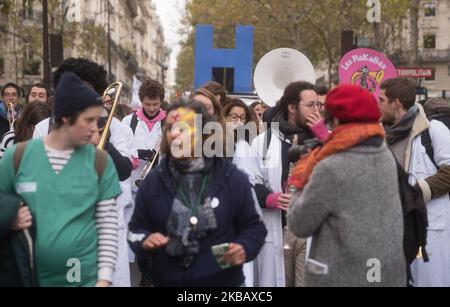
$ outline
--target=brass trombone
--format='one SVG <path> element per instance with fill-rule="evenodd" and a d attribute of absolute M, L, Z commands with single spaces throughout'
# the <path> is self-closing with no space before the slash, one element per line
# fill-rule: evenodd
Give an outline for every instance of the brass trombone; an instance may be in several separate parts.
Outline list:
<path fill-rule="evenodd" d="M 136 186 L 139 187 L 145 179 L 152 169 L 155 163 L 159 156 L 160 152 L 160 148 L 158 148 L 152 160 L 147 163 L 142 171 L 140 179 L 136 180 L 135 183 Z"/>
<path fill-rule="evenodd" d="M 98 145 L 97 148 L 102 151 L 105 147 L 109 130 L 118 104 L 121 92 L 123 87 L 123 83 L 119 82 L 115 82 L 111 84 L 110 84 L 106 90 L 105 91 L 102 98 L 102 102 L 107 95 L 111 96 L 112 101 L 113 99 L 113 104 L 107 121 L 103 130 L 103 132 Z"/>

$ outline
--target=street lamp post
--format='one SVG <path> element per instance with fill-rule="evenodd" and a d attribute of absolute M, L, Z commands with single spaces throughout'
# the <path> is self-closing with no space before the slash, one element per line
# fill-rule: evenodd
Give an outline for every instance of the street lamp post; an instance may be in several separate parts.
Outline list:
<path fill-rule="evenodd" d="M 43 3 L 43 50 L 44 64 L 43 62 L 44 70 L 43 68 L 44 74 L 44 83 L 48 89 L 50 85 L 50 70 L 49 55 L 48 24 L 48 2 L 47 0 L 43 0 L 42 5 Z"/>
<path fill-rule="evenodd" d="M 112 73 L 111 66 L 112 68 L 111 49 L 111 37 L 110 18 L 110 4 L 109 0 L 107 0 L 107 41 L 108 65 L 108 78 L 111 83 L 112 81 Z"/>
<path fill-rule="evenodd" d="M 156 63 L 159 67 L 160 66 L 162 73 L 162 83 L 164 87 L 165 85 L 165 73 L 168 69 L 168 66 L 158 60 L 157 59 Z"/>

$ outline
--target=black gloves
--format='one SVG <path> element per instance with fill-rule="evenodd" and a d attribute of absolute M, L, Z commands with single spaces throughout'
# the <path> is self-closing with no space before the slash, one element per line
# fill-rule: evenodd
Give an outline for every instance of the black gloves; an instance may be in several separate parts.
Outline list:
<path fill-rule="evenodd" d="M 156 154 L 156 151 L 154 150 L 138 150 L 138 155 L 139 159 L 147 161 L 149 161 L 153 160 Z"/>

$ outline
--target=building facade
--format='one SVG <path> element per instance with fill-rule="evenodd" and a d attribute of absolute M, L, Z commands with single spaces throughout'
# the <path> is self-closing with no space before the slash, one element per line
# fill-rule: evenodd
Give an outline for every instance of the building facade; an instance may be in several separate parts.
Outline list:
<path fill-rule="evenodd" d="M 49 1 L 49 32 L 62 33 L 64 40 L 64 58 L 73 57 L 86 57 L 103 65 L 110 73 L 111 81 L 122 81 L 125 85 L 125 94 L 129 94 L 132 87 L 133 75 L 144 75 L 164 82 L 164 69 L 169 58 L 168 49 L 165 45 L 161 24 L 154 5 L 150 0 L 61 0 L 59 1 Z M 25 86 L 42 80 L 43 67 L 42 62 L 42 10 L 41 1 L 13 1 L 13 14 L 1 15 L 0 26 L 4 20 L 4 26 L 10 33 L 1 32 L 4 37 L 1 41 L 7 44 L 3 46 L 3 50 L 12 50 L 15 43 L 15 50 L 22 49 L 21 53 L 13 52 L 3 52 L 0 61 L 0 84 L 13 81 Z M 33 45 L 22 41 L 18 38 L 14 39 L 14 24 L 26 24 L 28 29 L 16 29 L 19 34 L 25 31 L 36 31 L 36 41 Z M 15 22 L 11 22 L 12 16 L 17 16 Z"/>
<path fill-rule="evenodd" d="M 388 56 L 397 68 L 430 68 L 434 75 L 429 78 L 417 78 L 417 85 L 428 89 L 428 97 L 444 97 L 450 99 L 450 0 L 422 0 L 420 2 L 417 22 L 418 28 L 418 37 L 417 60 L 415 63 L 410 63 L 413 58 L 413 51 L 410 44 L 412 35 L 411 26 L 411 15 L 409 11 L 403 23 L 401 31 L 401 39 L 397 41 L 385 42 L 389 50 L 380 50 Z M 329 78 L 327 68 L 329 64 L 324 61 L 315 66 L 319 84 L 328 84 Z M 358 39 L 359 47 L 366 47 L 371 48 L 371 39 L 366 39 L 359 37 Z M 331 76 L 333 85 L 339 83 L 337 74 Z"/>
<path fill-rule="evenodd" d="M 427 88 L 429 96 L 438 97 L 446 96 L 446 98 L 450 98 L 450 6 L 450 0 L 436 0 L 432 1 L 421 1 L 421 6 L 419 12 L 419 51 L 418 56 L 419 66 L 433 68 L 434 76 L 430 78 L 424 79 L 421 85 Z M 409 28 L 404 37 L 409 38 Z"/>

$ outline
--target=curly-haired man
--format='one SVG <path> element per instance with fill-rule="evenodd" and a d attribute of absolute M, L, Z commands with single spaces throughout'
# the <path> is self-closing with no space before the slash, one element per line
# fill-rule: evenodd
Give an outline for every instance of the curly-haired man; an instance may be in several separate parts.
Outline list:
<path fill-rule="evenodd" d="M 132 114 L 124 118 L 122 122 L 127 125 L 132 129 L 134 135 L 133 139 L 132 152 L 134 153 L 133 160 L 133 167 L 134 169 L 130 178 L 131 188 L 134 200 L 138 189 L 135 183 L 140 178 L 144 168 L 148 162 L 153 160 L 161 142 L 162 138 L 162 123 L 166 116 L 166 112 L 161 108 L 165 95 L 164 87 L 157 81 L 149 79 L 144 79 L 139 92 L 139 96 L 142 103 L 142 107 Z M 150 279 L 147 261 L 144 259 L 137 259 L 138 266 L 143 275 L 141 283 L 145 284 L 151 282 Z"/>
<path fill-rule="evenodd" d="M 123 119 L 123 123 L 131 127 L 134 135 L 133 147 L 137 152 L 134 164 L 138 174 L 149 160 L 152 160 L 159 146 L 162 134 L 161 125 L 166 116 L 166 112 L 160 108 L 165 96 L 165 91 L 163 86 L 157 81 L 149 79 L 145 79 L 142 83 L 141 87 L 139 91 L 139 96 L 142 103 L 142 107 L 132 114 Z"/>

